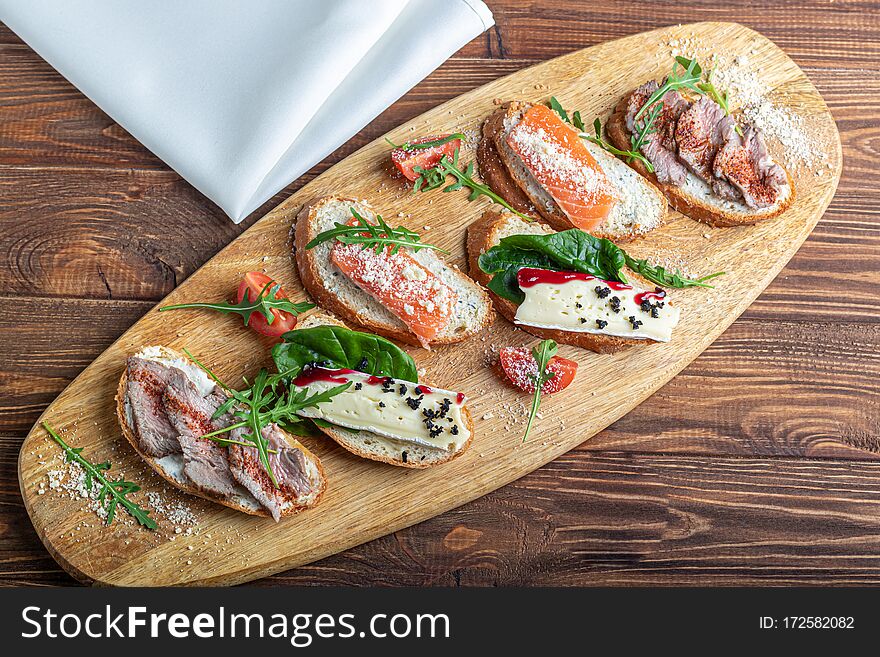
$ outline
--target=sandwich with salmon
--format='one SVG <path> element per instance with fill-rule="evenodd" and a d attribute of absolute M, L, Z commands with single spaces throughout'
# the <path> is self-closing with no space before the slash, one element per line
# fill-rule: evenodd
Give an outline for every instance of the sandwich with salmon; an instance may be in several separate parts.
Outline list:
<path fill-rule="evenodd" d="M 425 348 L 462 341 L 480 332 L 491 324 L 494 318 L 491 301 L 481 287 L 456 268 L 446 263 L 437 247 L 421 241 L 419 234 L 404 227 L 391 228 L 366 202 L 328 195 L 311 201 L 299 212 L 294 230 L 295 258 L 304 288 L 324 308 L 348 322 L 380 335 Z"/>
<path fill-rule="evenodd" d="M 481 176 L 488 186 L 507 201 L 515 210 L 527 214 L 538 214 L 556 230 L 576 228 L 597 236 L 620 241 L 633 239 L 658 227 L 664 222 L 667 204 L 662 194 L 650 183 L 601 147 L 583 138 L 553 110 L 543 105 L 513 101 L 500 106 L 484 123 L 477 158 Z"/>
<path fill-rule="evenodd" d="M 197 364 L 184 355 L 163 346 L 148 346 L 128 358 L 117 391 L 117 417 L 124 435 L 133 448 L 159 475 L 181 490 L 251 515 L 269 516 L 276 520 L 317 505 L 326 487 L 324 471 L 318 458 L 290 433 L 274 422 L 263 423 L 258 440 L 254 439 L 251 428 L 242 425 L 239 405 L 229 389 L 222 386 Z"/>
<path fill-rule="evenodd" d="M 473 420 L 465 404 L 466 398 L 463 393 L 439 388 L 419 380 L 418 371 L 412 358 L 393 343 L 379 336 L 351 330 L 329 314 L 314 314 L 305 319 L 296 329 L 285 334 L 282 342 L 273 348 L 272 356 L 278 370 L 289 375 L 291 388 L 309 397 L 342 388 L 341 392 L 328 400 L 300 411 L 300 416 L 311 420 L 317 428 L 347 450 L 361 457 L 406 468 L 424 468 L 445 463 L 461 455 L 471 444 L 474 431 Z"/>
<path fill-rule="evenodd" d="M 670 341 L 681 311 L 670 302 L 663 288 L 648 285 L 633 272 L 623 273 L 628 262 L 637 266 L 629 256 L 610 241 L 592 236 L 578 229 L 557 232 L 544 223 L 525 221 L 513 213 L 490 210 L 469 227 L 467 244 L 470 272 L 474 279 L 487 287 L 499 312 L 521 329 L 539 337 L 603 353 L 611 353 L 625 347 Z M 648 275 L 655 276 L 658 268 L 653 268 Z M 696 285 L 704 285 L 699 281 L 687 281 Z"/>
<path fill-rule="evenodd" d="M 695 60 L 677 57 L 670 75 L 661 81 L 650 80 L 624 96 L 615 108 L 606 126 L 607 137 L 616 149 L 636 152 L 638 156 L 628 158 L 630 165 L 658 187 L 676 210 L 694 219 L 718 227 L 753 224 L 779 215 L 794 203 L 795 191 L 792 176 L 770 155 L 762 130 L 730 111 L 726 93 L 717 90 L 710 81 L 703 80 L 703 70 Z"/>

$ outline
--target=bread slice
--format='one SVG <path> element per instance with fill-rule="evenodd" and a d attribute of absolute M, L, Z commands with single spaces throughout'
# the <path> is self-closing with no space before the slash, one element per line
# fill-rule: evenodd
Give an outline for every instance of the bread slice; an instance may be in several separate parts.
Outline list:
<path fill-rule="evenodd" d="M 295 258 L 303 285 L 319 305 L 347 321 L 374 333 L 415 346 L 420 346 L 419 340 L 402 321 L 342 273 L 330 260 L 331 241 L 307 250 L 305 246 L 320 233 L 334 227 L 336 223 L 346 224 L 352 217 L 350 208 L 354 207 L 365 219 L 372 220 L 376 214 L 365 202 L 337 196 L 328 196 L 311 200 L 298 214 L 294 231 Z M 430 344 L 439 345 L 460 342 L 482 331 L 494 321 L 495 316 L 489 296 L 465 274 L 447 264 L 435 250 L 422 249 L 413 253 L 413 257 L 455 291 L 457 298 L 455 307 L 449 322 Z"/>
<path fill-rule="evenodd" d="M 499 243 L 501 239 L 512 235 L 523 234 L 550 234 L 554 232 L 548 225 L 537 222 L 528 222 L 509 212 L 488 210 L 475 222 L 468 227 L 467 246 L 471 277 L 487 286 L 492 276 L 483 272 L 479 266 L 479 258 L 482 253 Z M 544 339 L 552 339 L 558 343 L 581 347 L 599 353 L 612 353 L 628 346 L 650 344 L 650 340 L 539 328 L 518 324 L 518 328 Z M 517 305 L 490 292 L 492 298 L 497 310 L 513 324 L 517 309 Z"/>
<path fill-rule="evenodd" d="M 476 157 L 480 175 L 484 183 L 508 202 L 515 210 L 530 216 L 539 216 L 538 211 L 528 196 L 517 184 L 510 174 L 502 161 L 493 137 L 500 132 L 500 125 L 503 118 L 503 111 L 496 111 L 485 120 L 482 126 L 482 136 L 478 145 Z"/>
<path fill-rule="evenodd" d="M 337 427 L 319 426 L 318 428 L 345 449 L 360 457 L 402 467 L 421 469 L 445 463 L 459 456 L 467 450 L 473 441 L 474 423 L 468 408 L 464 407 L 463 416 L 470 434 L 468 440 L 455 452 L 428 447 L 391 439 L 369 431 L 356 431 Z M 323 325 L 332 325 L 345 326 L 342 322 L 326 313 L 316 313 L 309 316 L 298 325 L 297 330 Z M 426 385 L 431 386 L 431 383 L 422 381 Z"/>
<path fill-rule="evenodd" d="M 774 205 L 766 208 L 756 209 L 750 208 L 743 203 L 720 198 L 713 193 L 710 186 L 689 170 L 684 185 L 680 187 L 669 183 L 660 183 L 654 174 L 648 171 L 643 162 L 635 160 L 628 165 L 657 186 L 675 210 L 698 221 L 717 227 L 727 227 L 749 225 L 777 216 L 786 210 L 793 202 L 796 196 L 794 182 L 790 173 L 786 171 L 788 184 Z M 626 112 L 631 92 L 620 101 L 606 124 L 606 134 L 613 145 L 618 149 L 631 150 L 631 136 L 626 124 Z"/>
<path fill-rule="evenodd" d="M 172 454 L 158 459 L 141 451 L 134 424 L 132 413 L 126 401 L 128 380 L 125 368 L 119 382 L 115 399 L 117 416 L 123 434 L 134 450 L 162 477 L 177 488 L 185 492 L 251 515 L 271 517 L 271 515 L 242 485 L 239 492 L 229 498 L 218 496 L 193 485 L 183 471 L 184 463 L 182 454 Z M 318 484 L 314 492 L 284 507 L 281 512 L 282 517 L 292 515 L 302 510 L 316 505 L 326 489 L 326 478 L 320 460 L 294 437 L 282 431 L 288 443 L 303 452 L 311 481 Z M 164 346 L 156 347 L 160 358 L 179 362 L 186 373 L 190 376 L 198 376 L 201 371 L 198 367 L 183 355 Z M 184 369 L 187 365 L 193 369 Z"/>
<path fill-rule="evenodd" d="M 554 228 L 562 230 L 574 227 L 572 223 L 546 190 L 542 187 L 506 142 L 507 136 L 530 107 L 530 103 L 513 101 L 501 106 L 487 119 L 483 129 L 483 141 L 491 140 L 503 168 L 491 159 L 492 150 L 486 145 L 477 150 L 481 176 L 492 189 L 521 211 L 512 201 L 519 196 L 511 190 L 516 188 L 528 198 L 541 216 Z M 584 144 L 621 197 L 601 227 L 591 234 L 617 241 L 629 241 L 664 224 L 668 204 L 660 191 L 634 172 L 624 163 L 589 141 L 583 140 Z"/>

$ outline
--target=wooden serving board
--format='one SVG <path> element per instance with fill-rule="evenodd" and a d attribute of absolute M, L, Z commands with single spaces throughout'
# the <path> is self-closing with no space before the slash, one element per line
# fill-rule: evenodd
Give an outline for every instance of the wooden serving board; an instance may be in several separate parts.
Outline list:
<path fill-rule="evenodd" d="M 304 564 L 424 520 L 492 491 L 572 449 L 635 407 L 687 365 L 751 304 L 794 254 L 824 212 L 836 189 L 841 169 L 840 139 L 827 106 L 804 74 L 775 44 L 747 28 L 731 23 L 699 23 L 648 32 L 572 53 L 505 77 L 452 100 L 388 134 L 397 143 L 423 134 L 477 130 L 498 99 L 523 99 L 541 103 L 554 94 L 566 108 L 579 109 L 585 120 L 606 116 L 618 98 L 645 80 L 665 76 L 671 65 L 670 51 L 679 44 L 726 56 L 747 53 L 762 83 L 804 119 L 817 146 L 827 150 L 826 166 L 795 171 L 798 199 L 785 215 L 754 227 L 713 229 L 671 212 L 669 224 L 627 248 L 635 255 L 683 263 L 692 274 L 726 271 L 714 290 L 672 290 L 671 297 L 682 309 L 682 320 L 671 341 L 603 356 L 563 345 L 559 353 L 580 363 L 577 379 L 568 390 L 543 400 L 540 417 L 528 442 L 521 442 L 529 397 L 501 383 L 488 367 L 497 346 L 535 344 L 537 340 L 500 318 L 481 337 L 430 352 L 409 348 L 428 381 L 467 393 L 477 426 L 471 450 L 451 463 L 423 471 L 401 469 L 353 457 L 328 439 L 304 439 L 324 464 L 330 486 L 319 507 L 278 523 L 240 513 L 171 490 L 132 451 L 118 430 L 113 399 L 126 356 L 149 343 L 189 349 L 231 383 L 269 363 L 268 341 L 243 328 L 238 318 L 197 311 L 150 312 L 89 366 L 48 408 L 43 416 L 94 461 L 112 460 L 114 470 L 169 501 L 185 501 L 198 520 L 190 530 L 175 534 L 175 522 L 156 511 L 158 531 L 137 528 L 123 512 L 109 529 L 81 501 L 47 488 L 48 472 L 59 468 L 59 449 L 38 425 L 27 436 L 20 453 L 19 478 L 25 505 L 44 544 L 64 568 L 83 581 L 113 585 L 234 584 Z M 387 175 L 388 145 L 379 138 L 301 189 L 219 253 L 160 304 L 228 298 L 246 270 L 263 270 L 284 283 L 292 298 L 305 298 L 290 255 L 289 234 L 297 210 L 312 197 L 334 193 L 369 200 L 385 217 L 426 233 L 425 240 L 452 251 L 451 262 L 465 268 L 465 228 L 490 205 L 484 198 L 469 204 L 466 192 L 411 194 L 407 187 Z M 473 144 L 467 145 L 461 158 L 473 160 Z"/>

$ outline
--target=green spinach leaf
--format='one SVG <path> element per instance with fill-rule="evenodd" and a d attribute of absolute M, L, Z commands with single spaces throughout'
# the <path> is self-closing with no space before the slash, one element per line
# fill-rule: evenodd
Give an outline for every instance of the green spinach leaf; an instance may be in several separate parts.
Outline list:
<path fill-rule="evenodd" d="M 339 326 L 326 325 L 290 331 L 283 335 L 283 341 L 272 348 L 272 357 L 279 372 L 299 372 L 306 364 L 321 363 L 332 368 L 348 368 L 380 376 L 390 376 L 396 379 L 414 382 L 418 381 L 417 369 L 411 357 L 390 341 L 375 335 L 355 331 Z"/>
<path fill-rule="evenodd" d="M 607 280 L 619 280 L 621 270 L 626 263 L 622 250 L 609 240 L 592 236 L 578 229 L 570 229 L 565 231 L 547 235 L 537 235 L 527 234 L 513 235 L 502 239 L 498 246 L 543 254 L 554 262 L 559 269 L 585 273 Z"/>
<path fill-rule="evenodd" d="M 622 269 L 626 263 L 624 252 L 608 240 L 594 237 L 578 229 L 570 230 L 547 235 L 524 234 L 514 235 L 501 239 L 499 244 L 483 253 L 479 259 L 479 266 L 485 273 L 494 274 L 487 287 L 495 294 L 518 304 L 525 299 L 517 281 L 517 272 L 524 267 L 533 267 L 545 269 L 582 272 L 607 280 L 625 281 Z"/>

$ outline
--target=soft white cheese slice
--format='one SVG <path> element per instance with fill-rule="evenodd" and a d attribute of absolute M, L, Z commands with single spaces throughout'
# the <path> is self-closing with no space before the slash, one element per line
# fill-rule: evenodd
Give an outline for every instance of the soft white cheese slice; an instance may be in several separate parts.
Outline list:
<path fill-rule="evenodd" d="M 515 323 L 533 327 L 668 342 L 680 316 L 680 311 L 658 295 L 632 286 L 609 282 L 584 274 L 569 272 L 546 272 L 553 275 L 544 277 L 539 270 L 530 269 L 520 271 L 520 285 L 526 299 L 519 305 L 515 317 Z M 651 304 L 642 309 L 640 302 L 643 298 Z M 646 299 L 638 295 L 647 295 Z"/>
<path fill-rule="evenodd" d="M 448 451 L 458 451 L 471 435 L 463 415 L 464 397 L 458 393 L 394 379 L 387 379 L 388 384 L 383 385 L 386 379 L 351 370 L 330 370 L 316 368 L 294 381 L 295 387 L 308 389 L 309 394 L 319 393 L 349 381 L 353 383 L 347 390 L 316 406 L 301 410 L 300 416 L 322 419 L 332 424 L 351 429 L 368 431 L 397 440 Z M 418 404 L 406 400 L 419 400 Z"/>

